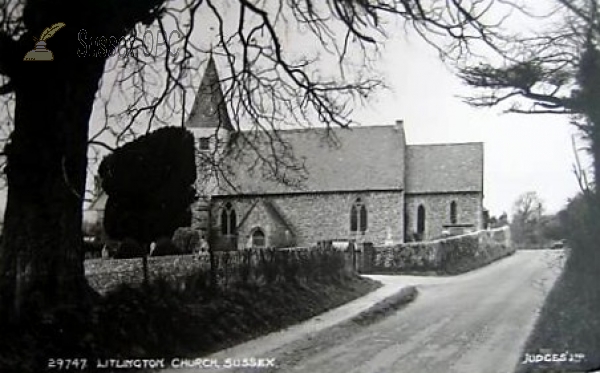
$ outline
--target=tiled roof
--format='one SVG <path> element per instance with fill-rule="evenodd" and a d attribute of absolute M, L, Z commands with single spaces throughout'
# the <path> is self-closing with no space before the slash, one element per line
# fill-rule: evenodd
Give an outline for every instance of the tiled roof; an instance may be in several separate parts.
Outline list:
<path fill-rule="evenodd" d="M 231 131 L 234 130 L 229 118 L 219 76 L 214 59 L 211 56 L 208 62 L 198 90 L 195 97 L 195 101 L 191 111 L 187 124 L 188 127 L 212 128 L 221 127 Z"/>
<path fill-rule="evenodd" d="M 256 135 L 245 133 L 232 138 L 232 155 L 228 159 L 230 169 L 235 176 L 231 177 L 231 182 L 239 188 L 236 193 L 249 194 L 271 194 L 301 192 L 321 192 L 371 190 L 399 190 L 404 188 L 404 133 L 401 126 L 371 126 L 348 129 L 330 129 L 318 128 L 278 131 L 281 141 L 274 141 L 277 152 L 285 155 L 278 158 L 286 161 L 289 154 L 293 154 L 297 164 L 302 164 L 303 170 L 293 173 L 288 166 L 278 165 L 279 170 L 289 178 L 298 181 L 298 175 L 304 175 L 299 182 L 286 185 L 273 180 L 269 162 L 257 162 L 263 166 L 252 167 L 257 161 L 257 152 L 250 149 L 244 139 L 250 136 L 260 136 L 260 141 L 256 138 L 250 139 L 252 144 L 262 144 L 257 147 L 262 155 L 268 156 L 272 166 L 272 154 L 270 142 L 265 139 L 274 133 L 263 133 Z M 224 190 L 222 194 L 232 194 Z M 235 155 L 244 154 L 243 158 Z"/>
<path fill-rule="evenodd" d="M 483 143 L 463 143 L 456 144 L 408 145 L 406 155 L 407 165 L 406 193 L 459 192 L 483 192 Z"/>

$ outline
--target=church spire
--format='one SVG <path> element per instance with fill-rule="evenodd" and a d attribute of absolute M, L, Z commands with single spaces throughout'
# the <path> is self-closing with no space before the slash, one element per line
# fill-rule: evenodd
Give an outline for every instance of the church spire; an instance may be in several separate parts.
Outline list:
<path fill-rule="evenodd" d="M 199 88 L 195 98 L 195 102 L 190 115 L 187 126 L 193 128 L 220 128 L 232 131 L 234 130 L 228 114 L 223 92 L 220 84 L 220 80 L 214 59 L 211 53 Z"/>

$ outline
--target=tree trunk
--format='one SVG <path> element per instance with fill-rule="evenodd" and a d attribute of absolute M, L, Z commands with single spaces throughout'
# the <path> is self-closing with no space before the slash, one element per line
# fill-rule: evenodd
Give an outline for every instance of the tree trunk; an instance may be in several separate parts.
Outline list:
<path fill-rule="evenodd" d="M 15 8 L 15 13 L 22 12 L 22 22 L 17 29 L 26 31 L 10 43 L 5 39 L 0 52 L 0 59 L 14 89 L 16 99 L 14 129 L 5 151 L 7 158 L 8 200 L 5 214 L 4 235 L 0 251 L 0 323 L 17 321 L 27 315 L 38 315 L 59 306 L 81 304 L 89 289 L 84 277 L 81 227 L 83 199 L 86 179 L 88 128 L 96 91 L 104 70 L 107 48 L 101 48 L 89 38 L 84 46 L 79 39 L 79 31 L 86 30 L 90 36 L 115 37 L 117 41 L 130 33 L 139 22 L 149 26 L 160 14 L 160 8 L 166 0 L 147 0 L 133 1 L 105 0 L 84 6 L 73 0 L 27 1 Z M 42 62 L 22 62 L 26 52 L 34 48 L 33 38 L 39 38 L 43 30 L 57 22 L 63 22 L 67 25 L 49 40 L 47 48 L 53 52 L 54 60 Z"/>
<path fill-rule="evenodd" d="M 593 122 L 591 125 L 592 128 L 590 132 L 590 149 L 592 154 L 593 162 L 593 166 L 594 186 L 595 184 L 594 190 L 598 191 L 598 184 L 600 180 L 600 117 L 597 122 Z"/>
<path fill-rule="evenodd" d="M 594 184 L 592 198 L 593 198 L 592 205 L 592 214 L 590 223 L 590 227 L 593 233 L 594 241 L 600 238 L 599 220 L 600 216 L 600 191 L 598 187 L 600 184 L 600 116 L 592 124 L 590 147 L 591 149 L 593 160 Z M 596 249 L 594 254 L 599 261 L 600 259 L 600 253 Z"/>
<path fill-rule="evenodd" d="M 0 320 L 15 322 L 27 316 L 39 315 L 60 306 L 81 304 L 88 293 L 88 286 L 84 276 L 81 226 L 87 167 L 87 146 L 89 121 L 99 80 L 103 72 L 104 59 L 90 59 L 82 62 L 71 59 L 66 62 L 25 62 L 21 74 L 13 80 L 16 86 L 15 129 L 6 148 L 7 157 L 8 201 L 5 215 L 4 236 L 0 254 Z"/>

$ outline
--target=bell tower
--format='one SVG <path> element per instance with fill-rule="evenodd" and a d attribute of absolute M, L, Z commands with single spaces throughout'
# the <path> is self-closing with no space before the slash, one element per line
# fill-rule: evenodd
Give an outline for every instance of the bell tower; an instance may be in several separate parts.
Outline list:
<path fill-rule="evenodd" d="M 227 104 L 220 84 L 220 80 L 214 59 L 211 55 L 208 61 L 189 117 L 185 127 L 194 135 L 195 141 L 196 164 L 198 177 L 196 183 L 196 188 L 199 198 L 193 209 L 193 221 L 192 226 L 201 230 L 204 234 L 208 233 L 210 201 L 211 196 L 218 191 L 218 182 L 221 159 L 226 152 L 231 134 L 235 130 L 231 123 L 227 109 Z"/>
<path fill-rule="evenodd" d="M 220 80 L 212 54 L 209 59 L 186 126 L 195 135 L 197 150 L 202 151 L 207 151 L 215 155 L 220 155 L 225 149 L 231 133 L 234 129 L 231 123 L 227 110 L 227 104 L 220 84 Z"/>

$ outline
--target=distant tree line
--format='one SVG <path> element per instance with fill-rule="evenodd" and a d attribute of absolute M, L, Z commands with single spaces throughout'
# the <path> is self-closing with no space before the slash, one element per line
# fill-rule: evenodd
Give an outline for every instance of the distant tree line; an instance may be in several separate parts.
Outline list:
<path fill-rule="evenodd" d="M 546 214 L 543 202 L 536 192 L 527 192 L 518 197 L 513 207 L 513 212 L 510 223 L 512 241 L 518 246 L 525 249 L 540 248 L 558 247 L 557 243 L 565 241 L 568 246 L 579 243 L 588 238 L 593 236 L 592 228 L 589 223 L 593 216 L 593 205 L 589 203 L 586 193 L 582 192 L 570 199 L 563 209 L 554 214 Z"/>

